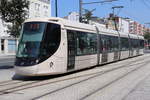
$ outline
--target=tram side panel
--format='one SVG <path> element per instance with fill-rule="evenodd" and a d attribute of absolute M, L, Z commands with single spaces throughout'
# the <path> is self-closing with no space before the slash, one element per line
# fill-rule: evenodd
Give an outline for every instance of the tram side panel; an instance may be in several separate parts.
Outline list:
<path fill-rule="evenodd" d="M 77 70 L 93 66 L 97 65 L 97 34 L 95 33 L 86 32 L 80 31 L 68 30 L 68 32 L 67 30 L 68 34 L 74 34 L 74 48 L 73 46 L 74 50 L 74 58 L 71 59 L 74 59 L 74 69 L 69 69 L 72 70 Z M 72 58 L 67 58 L 70 59 Z"/>

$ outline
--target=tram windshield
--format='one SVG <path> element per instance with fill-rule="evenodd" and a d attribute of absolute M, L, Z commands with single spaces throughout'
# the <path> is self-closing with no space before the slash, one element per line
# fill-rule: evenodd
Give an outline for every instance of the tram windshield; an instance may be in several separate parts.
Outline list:
<path fill-rule="evenodd" d="M 26 23 L 25 23 L 23 27 L 22 34 L 18 47 L 17 56 L 15 57 L 32 58 L 38 58 L 40 57 L 45 58 L 45 56 L 49 56 L 53 54 L 57 49 L 60 43 L 60 25 L 50 23 L 40 22 L 28 22 Z"/>

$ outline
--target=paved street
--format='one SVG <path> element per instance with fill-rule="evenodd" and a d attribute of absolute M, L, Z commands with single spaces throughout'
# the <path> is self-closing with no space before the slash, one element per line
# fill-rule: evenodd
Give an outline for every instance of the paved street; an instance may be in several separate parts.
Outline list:
<path fill-rule="evenodd" d="M 15 56 L 9 56 L 11 55 L 7 56 L 0 56 L 0 66 L 13 66 L 14 64 Z"/>
<path fill-rule="evenodd" d="M 59 76 L 35 77 L 30 77 L 32 78 L 27 77 L 25 78 L 12 80 L 12 77 L 14 77 L 13 64 L 13 58 L 6 57 L 0 60 L 2 63 L 0 71 L 0 100 L 149 100 L 150 96 L 150 53 L 146 53 L 145 55 L 125 60 L 114 63 L 89 69 L 75 73 Z M 26 79 L 27 80 L 22 80 L 22 79 Z"/>
<path fill-rule="evenodd" d="M 0 80 L 0 81 L 4 80 L 2 81 L 6 80 L 10 80 L 14 74 L 14 73 L 13 69 L 14 65 L 15 56 L 0 56 L 0 77 L 1 75 Z"/>

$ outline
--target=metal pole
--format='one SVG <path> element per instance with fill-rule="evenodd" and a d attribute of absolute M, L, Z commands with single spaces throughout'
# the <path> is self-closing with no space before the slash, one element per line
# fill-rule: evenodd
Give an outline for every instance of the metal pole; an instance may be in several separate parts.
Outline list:
<path fill-rule="evenodd" d="M 113 8 L 112 6 L 113 12 L 113 16 L 115 16 L 115 9 L 118 8 L 123 8 L 125 6 L 114 6 Z"/>
<path fill-rule="evenodd" d="M 83 0 L 79 0 L 79 21 L 82 22 L 82 15 L 83 17 L 82 12 L 82 8 L 83 10 L 82 6 L 85 5 L 89 4 L 102 3 L 108 2 L 119 1 L 117 0 L 107 0 L 96 2 L 91 2 L 83 3 Z"/>
<path fill-rule="evenodd" d="M 57 18 L 58 16 L 58 9 L 57 0 L 55 0 L 55 10 L 56 14 L 55 12 Z"/>
<path fill-rule="evenodd" d="M 80 0 L 79 1 L 79 21 L 82 22 L 82 2 L 84 1 Z"/>
<path fill-rule="evenodd" d="M 115 8 L 111 8 L 113 9 L 113 18 L 115 15 Z"/>

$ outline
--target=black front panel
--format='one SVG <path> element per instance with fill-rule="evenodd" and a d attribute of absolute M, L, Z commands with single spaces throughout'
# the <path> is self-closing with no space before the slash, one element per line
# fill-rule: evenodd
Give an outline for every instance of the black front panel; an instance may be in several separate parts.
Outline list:
<path fill-rule="evenodd" d="M 38 64 L 37 59 L 38 58 L 22 58 L 24 57 L 20 58 L 17 57 L 15 60 L 15 65 L 18 66 L 23 66 L 21 67 L 26 66 L 31 66 L 37 64 Z"/>
<path fill-rule="evenodd" d="M 45 33 L 43 37 L 43 39 L 41 43 L 40 51 L 38 52 L 40 52 L 39 55 L 39 61 L 42 62 L 49 58 L 50 57 L 56 52 L 59 47 L 61 39 L 61 29 L 60 25 L 56 24 L 54 24 L 48 23 L 46 28 Z"/>
<path fill-rule="evenodd" d="M 75 46 L 75 39 L 76 41 L 75 36 L 75 32 L 73 31 L 68 30 L 67 32 L 68 46 L 68 61 L 67 70 L 73 70 L 75 66 L 75 53 L 76 55 Z"/>

